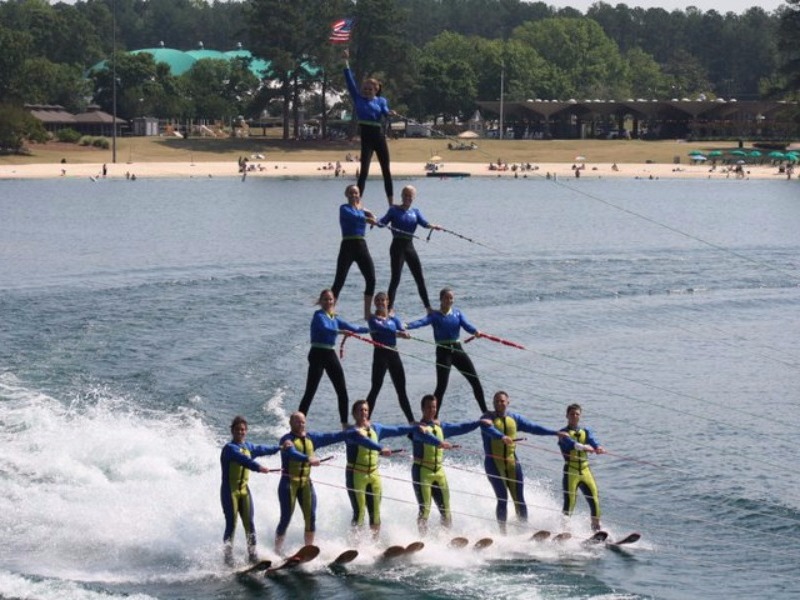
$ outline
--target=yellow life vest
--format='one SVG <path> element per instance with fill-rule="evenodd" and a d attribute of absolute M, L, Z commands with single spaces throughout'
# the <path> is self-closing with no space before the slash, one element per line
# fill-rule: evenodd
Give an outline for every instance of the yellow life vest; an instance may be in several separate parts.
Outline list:
<path fill-rule="evenodd" d="M 286 474 L 294 481 L 306 482 L 310 476 L 311 465 L 308 461 L 289 460 Z M 296 436 L 292 442 L 298 452 L 305 454 L 309 459 L 314 457 L 314 443 L 307 437 L 302 437 Z"/>
<path fill-rule="evenodd" d="M 434 446 L 433 444 L 423 443 L 423 452 L 421 458 L 415 458 L 414 463 L 431 471 L 435 472 L 441 469 L 444 455 L 444 451 L 441 446 Z M 425 425 L 426 432 L 431 434 L 440 440 L 444 440 L 443 430 L 438 424 L 434 423 L 429 425 Z"/>
<path fill-rule="evenodd" d="M 505 445 L 501 439 L 493 439 L 491 442 L 492 455 L 495 460 L 516 461 L 515 448 L 516 444 L 512 441 L 510 445 Z M 507 415 L 502 417 L 496 415 L 492 420 L 494 426 L 505 435 L 514 440 L 517 436 L 517 421 Z"/>
<path fill-rule="evenodd" d="M 353 462 L 348 462 L 348 468 L 361 473 L 370 473 L 377 469 L 378 465 L 379 451 L 370 449 L 360 445 L 356 446 L 355 458 Z M 365 428 L 358 428 L 359 433 L 367 437 L 376 443 L 378 442 L 377 433 L 370 427 Z"/>
<path fill-rule="evenodd" d="M 589 466 L 588 459 L 588 452 L 574 448 L 565 456 L 565 460 L 569 469 L 581 471 Z M 587 434 L 586 429 L 579 429 L 575 430 L 571 429 L 567 429 L 566 432 L 573 440 L 581 444 L 586 444 Z"/>

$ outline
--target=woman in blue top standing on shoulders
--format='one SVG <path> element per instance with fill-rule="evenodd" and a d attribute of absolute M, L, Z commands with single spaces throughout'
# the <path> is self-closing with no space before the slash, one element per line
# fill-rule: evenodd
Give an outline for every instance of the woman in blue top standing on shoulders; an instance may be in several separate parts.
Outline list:
<path fill-rule="evenodd" d="M 364 319 L 369 320 L 371 312 L 371 307 L 376 281 L 374 265 L 365 239 L 366 225 L 376 223 L 374 215 L 363 207 L 361 203 L 360 192 L 356 185 L 349 185 L 345 190 L 346 203 L 340 206 L 339 218 L 342 235 L 335 276 L 331 289 L 337 300 L 347 277 L 348 272 L 353 262 L 357 264 L 365 280 L 364 299 Z"/>
<path fill-rule="evenodd" d="M 389 314 L 387 307 L 387 295 L 383 292 L 379 292 L 375 297 L 375 312 L 369 319 L 369 328 L 372 339 L 381 346 L 375 346 L 373 353 L 371 388 L 366 398 L 369 409 L 369 416 L 371 417 L 387 371 L 388 370 L 397 394 L 401 409 L 409 423 L 415 422 L 406 390 L 406 381 L 404 368 L 399 354 L 396 348 L 397 336 L 408 338 L 409 334 L 404 329 L 402 322 L 396 317 Z"/>
<path fill-rule="evenodd" d="M 385 216 L 378 221 L 378 225 L 390 225 L 392 229 L 393 239 L 390 249 L 391 279 L 388 289 L 389 305 L 389 311 L 393 311 L 396 293 L 401 277 L 403 265 L 407 263 L 416 283 L 419 295 L 427 311 L 432 311 L 426 287 L 421 264 L 413 243 L 413 235 L 418 225 L 427 228 L 437 230 L 442 228 L 428 222 L 417 208 L 412 208 L 412 204 L 416 196 L 416 187 L 409 185 L 404 187 L 401 193 L 401 205 L 391 205 Z"/>
<path fill-rule="evenodd" d="M 312 401 L 324 372 L 328 374 L 337 396 L 340 419 L 343 428 L 347 427 L 349 401 L 343 369 L 335 351 L 335 343 L 338 333 L 343 330 L 362 334 L 370 332 L 366 327 L 357 327 L 339 318 L 334 312 L 336 297 L 330 289 L 322 290 L 317 303 L 321 308 L 315 312 L 311 322 L 310 331 L 311 346 L 308 356 L 308 367 L 306 387 L 298 411 L 307 416 Z"/>
<path fill-rule="evenodd" d="M 390 170 L 390 162 L 388 146 L 383 131 L 383 120 L 385 116 L 397 114 L 389 109 L 386 99 L 380 95 L 381 89 L 380 83 L 375 78 L 366 78 L 362 84 L 360 93 L 349 65 L 349 50 L 345 49 L 344 56 L 346 65 L 344 71 L 345 78 L 349 92 L 355 106 L 355 111 L 358 121 L 361 141 L 360 170 L 357 184 L 359 191 L 363 195 L 366 180 L 368 176 L 373 153 L 377 154 L 383 176 L 385 191 L 389 205 L 393 205 L 393 185 Z"/>
<path fill-rule="evenodd" d="M 445 288 L 440 291 L 440 310 L 429 313 L 426 317 L 408 323 L 406 328 L 410 330 L 429 325 L 432 325 L 436 347 L 436 375 L 437 383 L 434 395 L 439 401 L 439 411 L 443 403 L 443 398 L 448 385 L 450 370 L 453 365 L 465 377 L 472 388 L 474 396 L 482 413 L 487 411 L 483 389 L 471 360 L 462 347 L 459 341 L 459 334 L 461 328 L 476 337 L 480 337 L 480 332 L 469 322 L 461 311 L 453 306 L 454 302 L 454 293 L 450 288 Z"/>

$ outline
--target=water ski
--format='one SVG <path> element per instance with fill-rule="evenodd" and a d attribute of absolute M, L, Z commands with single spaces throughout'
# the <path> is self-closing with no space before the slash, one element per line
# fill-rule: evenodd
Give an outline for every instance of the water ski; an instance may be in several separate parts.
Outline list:
<path fill-rule="evenodd" d="M 477 541 L 474 545 L 474 550 L 478 551 L 487 548 L 493 544 L 493 538 L 482 538 Z"/>
<path fill-rule="evenodd" d="M 272 561 L 268 560 L 261 560 L 247 568 L 243 570 L 237 571 L 237 576 L 247 575 L 258 572 L 267 570 L 272 566 Z"/>
<path fill-rule="evenodd" d="M 358 555 L 358 551 L 354 549 L 350 549 L 343 552 L 331 563 L 331 566 L 338 566 L 347 564 L 353 561 Z"/>
<path fill-rule="evenodd" d="M 551 532 L 546 530 L 539 530 L 532 535 L 530 539 L 532 541 L 541 542 L 546 540 L 551 537 Z"/>
<path fill-rule="evenodd" d="M 616 541 L 611 541 L 607 542 L 607 546 L 614 548 L 615 547 L 632 544 L 636 542 L 641 538 L 641 534 L 634 532 Z"/>
<path fill-rule="evenodd" d="M 291 569 L 316 558 L 320 551 L 319 547 L 312 545 L 308 545 L 303 547 L 293 555 L 287 558 L 284 562 L 277 566 L 267 569 L 265 573 L 265 577 L 279 570 L 286 569 Z"/>
<path fill-rule="evenodd" d="M 462 548 L 468 545 L 468 539 L 464 537 L 456 537 L 451 540 L 448 545 L 452 548 Z"/>
<path fill-rule="evenodd" d="M 572 538 L 572 534 L 568 532 L 562 532 L 553 537 L 553 541 L 556 542 L 563 542 L 568 540 Z"/>
<path fill-rule="evenodd" d="M 606 541 L 609 535 L 606 531 L 597 531 L 590 537 L 586 539 L 582 542 L 583 545 L 588 546 L 603 543 Z"/>
<path fill-rule="evenodd" d="M 390 546 L 384 550 L 382 557 L 385 559 L 391 559 L 396 558 L 403 555 L 406 551 L 405 547 L 401 546 Z"/>
<path fill-rule="evenodd" d="M 420 541 L 416 541 L 405 547 L 401 546 L 389 546 L 384 552 L 382 557 L 385 559 L 392 559 L 416 553 L 424 548 L 424 543 Z"/>
<path fill-rule="evenodd" d="M 418 552 L 424 548 L 424 543 L 420 541 L 416 541 L 408 545 L 405 549 L 405 554 L 412 554 Z"/>

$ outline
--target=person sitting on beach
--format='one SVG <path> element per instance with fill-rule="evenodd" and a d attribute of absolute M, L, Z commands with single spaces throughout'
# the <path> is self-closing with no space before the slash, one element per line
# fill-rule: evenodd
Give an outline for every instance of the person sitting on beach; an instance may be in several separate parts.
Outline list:
<path fill-rule="evenodd" d="M 394 111 L 390 110 L 386 99 L 381 96 L 381 85 L 376 78 L 368 78 L 363 81 L 360 93 L 349 65 L 349 51 L 344 49 L 345 66 L 344 73 L 347 87 L 354 104 L 356 115 L 358 119 L 361 142 L 360 169 L 357 182 L 359 192 L 363 195 L 373 153 L 377 154 L 384 181 L 384 186 L 388 204 L 393 205 L 393 186 L 390 168 L 389 150 L 383 130 L 383 119 L 390 115 L 397 115 Z"/>

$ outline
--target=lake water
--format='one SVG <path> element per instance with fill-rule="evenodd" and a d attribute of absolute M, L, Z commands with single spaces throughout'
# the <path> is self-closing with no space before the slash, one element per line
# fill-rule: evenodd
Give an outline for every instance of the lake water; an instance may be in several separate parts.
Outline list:
<path fill-rule="evenodd" d="M 419 207 L 428 219 L 474 241 L 443 233 L 416 242 L 432 297 L 452 285 L 457 304 L 480 330 L 526 345 L 522 351 L 481 339 L 466 346 L 488 392 L 508 390 L 513 409 L 548 427 L 563 427 L 565 405 L 576 401 L 609 454 L 591 459 L 601 492 L 604 526 L 614 538 L 639 530 L 644 538 L 626 552 L 528 541 L 533 530 L 571 530 L 577 540 L 590 534 L 584 499 L 568 525 L 560 517 L 560 458 L 553 439 L 529 436 L 520 448 L 531 522 L 499 536 L 493 517 L 495 501 L 482 470 L 478 433 L 456 438 L 462 447 L 447 455 L 455 525 L 449 533 L 434 526 L 423 550 L 407 563 L 376 564 L 382 546 L 418 539 L 408 457 L 383 459 L 384 493 L 381 547 L 365 543 L 348 573 L 332 573 L 325 564 L 351 544 L 342 448 L 333 447 L 334 460 L 316 469 L 320 557 L 303 571 L 272 578 L 236 579 L 221 563 L 222 514 L 219 504 L 219 453 L 235 413 L 249 417 L 251 442 L 274 443 L 284 431 L 304 387 L 309 323 L 317 294 L 331 284 L 339 242 L 338 215 L 344 181 L 231 179 L 107 181 L 48 180 L 0 182 L 0 523 L 0 597 L 72 600 L 133 599 L 324 598 L 799 598 L 800 486 L 792 461 L 800 379 L 800 196 L 796 182 L 750 181 L 473 179 L 416 181 Z M 434 352 L 428 328 L 400 344 L 413 405 L 434 387 Z M 277 475 L 251 475 L 261 553 L 268 559 L 277 518 Z M 342 359 L 352 399 L 366 396 L 372 348 L 350 339 Z M 453 423 L 478 416 L 468 385 L 454 372 L 440 417 Z M 324 379 L 308 417 L 312 431 L 338 428 L 333 389 Z M 389 233 L 375 228 L 367 234 L 381 290 L 387 286 Z M 363 283 L 354 267 L 340 298 L 340 316 L 358 323 Z M 407 321 L 424 314 L 408 270 L 398 292 L 397 313 Z M 404 422 L 388 379 L 374 418 L 389 425 Z M 448 549 L 447 541 L 457 535 L 494 538 L 495 544 L 482 552 Z M 366 205 L 384 211 L 378 180 L 367 183 Z M 302 545 L 302 518 L 297 512 L 287 535 L 289 548 Z M 241 529 L 235 552 L 244 560 Z"/>

